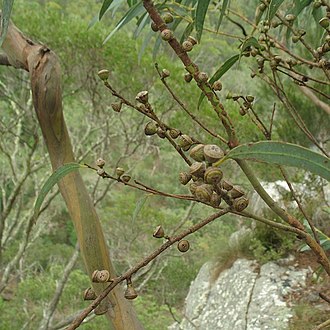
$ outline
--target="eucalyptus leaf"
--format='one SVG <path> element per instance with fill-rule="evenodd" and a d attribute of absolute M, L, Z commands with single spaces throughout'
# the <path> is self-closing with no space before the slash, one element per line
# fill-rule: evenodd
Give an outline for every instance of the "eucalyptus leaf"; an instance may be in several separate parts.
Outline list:
<path fill-rule="evenodd" d="M 221 24 L 226 10 L 229 2 L 229 0 L 224 0 L 222 5 L 219 19 L 217 23 L 216 30 L 217 31 L 218 31 Z"/>
<path fill-rule="evenodd" d="M 141 211 L 147 200 L 151 195 L 144 195 L 136 204 L 135 208 L 133 212 L 132 218 L 132 222 L 133 224 L 136 220 L 138 216 Z"/>
<path fill-rule="evenodd" d="M 329 181 L 330 181 L 330 159 L 320 154 L 298 145 L 288 143 L 271 141 L 261 141 L 261 142 L 245 144 L 237 147 L 229 151 L 227 155 L 217 163 L 221 164 L 225 160 L 230 158 L 233 159 L 240 159 L 257 161 L 281 165 L 291 166 L 310 171 L 310 172 L 318 175 Z"/>
<path fill-rule="evenodd" d="M 117 24 L 115 28 L 112 31 L 106 38 L 103 43 L 103 44 L 107 42 L 118 30 L 128 23 L 134 18 L 144 13 L 145 11 L 142 1 L 141 1 L 137 3 L 126 12 L 126 13 Z"/>
<path fill-rule="evenodd" d="M 89 168 L 85 165 L 84 165 L 77 163 L 68 163 L 60 167 L 55 171 L 53 173 L 46 181 L 42 187 L 38 196 L 35 203 L 34 210 L 34 216 L 36 219 L 40 211 L 40 209 L 45 198 L 48 193 L 53 187 L 56 184 L 65 176 L 70 173 L 79 169 L 80 168 Z"/>
<path fill-rule="evenodd" d="M 284 1 L 285 0 L 271 0 L 271 1 L 268 7 L 268 20 L 271 20 L 275 15 L 277 11 L 281 5 Z"/>
<path fill-rule="evenodd" d="M 199 0 L 197 4 L 195 20 L 195 24 L 197 36 L 198 41 L 200 41 L 202 35 L 205 18 L 206 14 L 210 1 L 211 0 Z"/>

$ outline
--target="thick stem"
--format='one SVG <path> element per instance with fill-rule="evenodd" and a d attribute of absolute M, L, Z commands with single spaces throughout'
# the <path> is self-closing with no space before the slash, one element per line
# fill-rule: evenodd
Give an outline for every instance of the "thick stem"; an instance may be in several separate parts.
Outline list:
<path fill-rule="evenodd" d="M 5 40 L 2 47 L 7 56 L 9 62 L 16 68 L 22 68 L 30 73 L 31 84 L 34 106 L 49 154 L 53 169 L 55 170 L 64 164 L 75 160 L 70 140 L 63 115 L 62 108 L 61 73 L 58 58 L 52 51 L 43 45 L 37 44 L 28 39 L 11 23 Z M 115 276 L 115 271 L 110 261 L 109 253 L 98 216 L 81 177 L 79 173 L 74 173 L 68 175 L 59 182 L 60 191 L 65 201 L 74 224 L 82 256 L 89 276 L 97 269 L 105 269 L 109 271 L 111 276 Z M 111 292 L 108 299 L 112 307 L 107 313 L 113 328 L 118 330 L 133 329 L 143 329 L 138 320 L 132 307 L 124 298 L 121 289 L 117 288 Z M 105 288 L 105 284 L 94 284 L 95 291 L 99 293 Z"/>

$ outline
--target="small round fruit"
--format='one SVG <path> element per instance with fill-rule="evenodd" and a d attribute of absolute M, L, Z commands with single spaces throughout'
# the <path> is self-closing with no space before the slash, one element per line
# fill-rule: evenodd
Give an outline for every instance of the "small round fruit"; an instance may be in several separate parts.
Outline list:
<path fill-rule="evenodd" d="M 185 185 L 191 180 L 192 176 L 190 173 L 185 172 L 181 172 L 179 175 L 179 180 L 182 185 Z"/>
<path fill-rule="evenodd" d="M 222 84 L 220 80 L 218 80 L 214 82 L 212 87 L 213 89 L 213 90 L 217 91 L 221 91 L 222 89 Z"/>
<path fill-rule="evenodd" d="M 198 144 L 192 148 L 189 153 L 190 157 L 196 161 L 199 162 L 203 162 L 205 160 L 204 155 L 204 145 L 202 144 Z"/>
<path fill-rule="evenodd" d="M 223 176 L 223 172 L 218 168 L 216 167 L 208 167 L 205 172 L 204 177 L 204 179 L 205 183 L 210 184 L 216 184 L 220 182 Z"/>
<path fill-rule="evenodd" d="M 205 145 L 204 148 L 204 154 L 205 158 L 209 163 L 213 163 L 219 160 L 224 157 L 224 153 L 222 149 L 219 146 L 215 145 Z"/>
<path fill-rule="evenodd" d="M 151 121 L 149 121 L 146 125 L 144 129 L 144 131 L 145 135 L 149 135 L 147 136 L 153 135 L 157 133 L 157 126 L 155 122 Z"/>
<path fill-rule="evenodd" d="M 187 40 L 182 43 L 182 49 L 186 52 L 190 52 L 193 48 L 193 44 L 189 41 Z"/>
<path fill-rule="evenodd" d="M 172 23 L 174 19 L 172 15 L 169 13 L 165 13 L 162 17 L 165 23 L 167 24 Z"/>
<path fill-rule="evenodd" d="M 96 165 L 101 168 L 103 168 L 105 164 L 105 160 L 101 158 L 98 158 L 96 161 Z"/>
<path fill-rule="evenodd" d="M 177 247 L 180 252 L 187 252 L 189 250 L 190 246 L 189 241 L 187 240 L 182 240 L 178 243 Z"/>
<path fill-rule="evenodd" d="M 161 37 L 163 40 L 168 41 L 172 39 L 173 37 L 173 32 L 169 29 L 164 29 L 161 33 Z"/>
<path fill-rule="evenodd" d="M 110 74 L 109 70 L 100 70 L 98 73 L 99 78 L 103 81 L 109 80 L 108 79 Z"/>
<path fill-rule="evenodd" d="M 186 73 L 184 76 L 184 78 L 187 83 L 192 82 L 190 81 L 194 78 L 193 77 L 190 73 Z"/>

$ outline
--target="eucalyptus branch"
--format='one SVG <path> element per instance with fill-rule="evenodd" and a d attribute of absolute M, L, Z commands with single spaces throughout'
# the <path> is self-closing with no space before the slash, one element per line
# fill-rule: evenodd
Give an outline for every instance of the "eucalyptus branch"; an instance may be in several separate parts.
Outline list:
<path fill-rule="evenodd" d="M 170 247 L 175 243 L 178 242 L 187 236 L 197 231 L 209 223 L 222 216 L 228 213 L 230 209 L 225 209 L 216 213 L 215 213 L 198 223 L 183 231 L 179 234 L 172 237 L 168 237 L 167 241 L 152 253 L 148 256 L 142 260 L 133 267 L 121 275 L 115 278 L 111 279 L 111 284 L 107 287 L 104 290 L 72 323 L 66 330 L 72 330 L 77 328 L 89 314 L 93 310 L 98 306 L 117 285 L 126 280 L 130 280 L 132 276 L 136 273 L 142 268 L 146 266 L 153 260 Z"/>
<path fill-rule="evenodd" d="M 229 143 L 223 137 L 216 133 L 211 131 L 208 127 L 207 127 L 191 112 L 190 112 L 184 104 L 175 94 L 166 81 L 162 75 L 157 63 L 156 62 L 155 66 L 158 73 L 161 78 L 162 82 L 173 98 L 179 105 L 189 116 L 192 120 L 196 122 L 199 126 L 212 136 L 218 139 L 227 145 Z"/>
<path fill-rule="evenodd" d="M 145 192 L 160 196 L 186 200 L 196 201 L 195 197 L 194 197 L 190 195 L 186 195 L 172 194 L 160 191 L 150 187 L 136 180 L 134 180 L 135 184 L 128 182 L 123 181 L 120 177 L 115 177 L 106 172 L 103 169 L 99 175 L 103 178 L 105 178 L 113 180 L 125 185 L 142 191 Z M 93 170 L 97 172 L 100 171 L 97 169 L 90 165 L 85 163 L 84 165 Z"/>

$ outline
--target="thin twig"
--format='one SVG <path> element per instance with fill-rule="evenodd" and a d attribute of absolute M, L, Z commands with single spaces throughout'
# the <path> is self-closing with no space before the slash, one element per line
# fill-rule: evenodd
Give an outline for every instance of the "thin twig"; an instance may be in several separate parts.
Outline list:
<path fill-rule="evenodd" d="M 175 243 L 181 240 L 185 237 L 195 232 L 216 219 L 228 213 L 230 208 L 228 208 L 216 213 L 215 213 L 189 228 L 185 230 L 178 235 L 177 236 L 169 237 L 168 240 L 152 253 L 123 274 L 111 280 L 111 284 L 81 313 L 66 330 L 72 330 L 77 328 L 89 314 L 93 310 L 97 307 L 106 296 L 120 283 L 126 280 L 131 278 L 134 274 L 147 265 L 159 255 L 166 250 Z"/>

